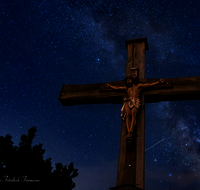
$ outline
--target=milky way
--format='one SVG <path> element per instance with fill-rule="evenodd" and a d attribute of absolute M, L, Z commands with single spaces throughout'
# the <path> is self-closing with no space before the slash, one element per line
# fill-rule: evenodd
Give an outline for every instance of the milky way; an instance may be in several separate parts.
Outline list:
<path fill-rule="evenodd" d="M 2 135 L 10 133 L 13 141 L 17 145 L 22 134 L 27 134 L 28 129 L 33 126 L 37 127 L 37 134 L 34 140 L 34 144 L 42 143 L 45 150 L 45 159 L 51 157 L 53 163 L 61 162 L 67 165 L 72 161 L 79 172 L 79 176 L 74 180 L 76 184 L 75 189 L 86 190 L 100 190 L 115 186 L 116 182 L 121 120 L 120 115 L 121 105 L 87 105 L 68 107 L 63 107 L 58 100 L 59 93 L 63 84 L 80 84 L 110 82 L 124 79 L 126 63 L 126 54 L 125 40 L 143 37 L 147 37 L 150 49 L 146 53 L 146 78 L 167 78 L 193 76 L 199 76 L 200 28 L 199 20 L 200 14 L 200 3 L 196 1 L 126 1 L 67 1 L 57 0 L 53 1 L 47 0 L 36 1 L 14 0 L 1 0 L 0 5 L 0 62 L 1 92 L 0 99 L 1 111 L 0 126 Z M 200 130 L 199 101 L 188 101 L 184 102 L 166 102 L 146 104 L 145 126 L 146 130 L 145 149 L 152 147 L 145 152 L 145 180 L 146 190 L 158 189 L 159 190 L 172 188 L 178 190 L 198 190 L 200 186 Z"/>

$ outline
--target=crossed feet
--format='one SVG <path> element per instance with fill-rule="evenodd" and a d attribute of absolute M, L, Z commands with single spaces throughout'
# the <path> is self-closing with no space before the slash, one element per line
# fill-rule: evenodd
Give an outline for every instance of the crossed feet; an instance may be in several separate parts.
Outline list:
<path fill-rule="evenodd" d="M 131 132 L 127 132 L 129 133 L 125 136 L 128 138 L 131 138 L 132 137 L 132 133 Z"/>

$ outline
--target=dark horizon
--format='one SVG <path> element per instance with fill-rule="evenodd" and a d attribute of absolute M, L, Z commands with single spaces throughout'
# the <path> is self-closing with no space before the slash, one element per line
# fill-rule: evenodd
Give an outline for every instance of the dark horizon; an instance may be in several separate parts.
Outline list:
<path fill-rule="evenodd" d="M 33 126 L 37 127 L 37 132 L 32 145 L 41 143 L 46 151 L 44 155 L 45 159 L 51 157 L 53 163 L 61 162 L 66 166 L 73 161 L 74 167 L 78 169 L 79 175 L 74 181 L 76 185 L 75 190 L 98 190 L 107 189 L 116 185 L 117 170 L 121 125 L 121 104 L 103 104 L 73 106 L 63 107 L 58 99 L 59 94 L 63 84 L 82 84 L 105 83 L 124 80 L 127 55 L 125 43 L 126 40 L 144 37 L 148 39 L 149 49 L 146 53 L 146 65 L 145 78 L 170 78 L 196 76 L 200 76 L 199 55 L 200 42 L 199 32 L 200 2 L 192 1 L 185 2 L 179 1 L 112 1 L 66 1 L 58 0 L 54 1 L 44 0 L 40 1 L 10 0 L 4 0 L 0 2 L 1 15 L 0 46 L 1 68 L 0 74 L 1 80 L 1 93 L 0 97 L 1 113 L 0 123 L 1 129 L 0 136 L 11 135 L 14 143 L 18 145 L 21 134 L 27 134 L 28 129 Z M 159 189 L 186 190 L 190 189 L 199 190 L 200 184 L 199 180 L 200 174 L 200 114 L 199 109 L 200 101 L 181 101 L 153 103 L 145 103 L 145 149 L 149 149 L 145 153 L 145 190 Z"/>

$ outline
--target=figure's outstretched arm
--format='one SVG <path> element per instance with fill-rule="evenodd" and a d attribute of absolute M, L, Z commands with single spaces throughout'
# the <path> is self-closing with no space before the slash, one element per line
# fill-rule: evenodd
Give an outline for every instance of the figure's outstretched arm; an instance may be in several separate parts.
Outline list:
<path fill-rule="evenodd" d="M 109 84 L 104 85 L 107 87 L 105 88 L 109 88 L 119 90 L 126 90 L 126 87 L 124 85 L 123 87 L 113 86 Z"/>
<path fill-rule="evenodd" d="M 160 83 L 164 83 L 165 81 L 165 79 L 160 79 L 159 81 L 152 83 L 141 84 L 142 89 L 143 88 L 153 86 Z"/>

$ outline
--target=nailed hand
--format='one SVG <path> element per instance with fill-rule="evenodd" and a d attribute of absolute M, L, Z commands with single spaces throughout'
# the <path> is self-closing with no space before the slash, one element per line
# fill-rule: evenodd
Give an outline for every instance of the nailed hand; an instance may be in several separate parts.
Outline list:
<path fill-rule="evenodd" d="M 165 81 L 165 79 L 160 79 L 160 83 L 164 83 Z"/>
<path fill-rule="evenodd" d="M 106 83 L 108 84 L 105 84 L 105 87 L 108 88 L 110 87 L 110 84 Z"/>

